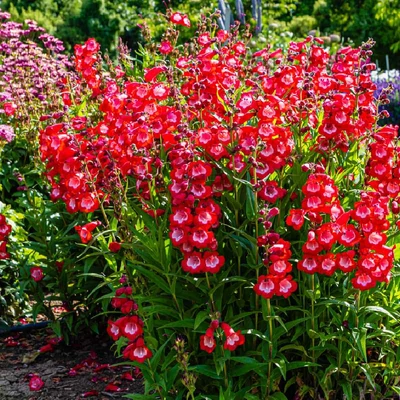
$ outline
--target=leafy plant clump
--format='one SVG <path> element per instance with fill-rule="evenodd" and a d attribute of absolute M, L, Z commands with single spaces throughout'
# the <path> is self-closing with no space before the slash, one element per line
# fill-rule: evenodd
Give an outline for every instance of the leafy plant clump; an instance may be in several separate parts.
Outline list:
<path fill-rule="evenodd" d="M 75 47 L 74 68 L 81 78 L 62 92 L 65 111 L 55 123 L 52 119 L 40 134 L 40 153 L 54 202 L 61 200 L 70 214 L 76 217 L 75 230 L 84 246 L 81 255 L 73 262 L 85 264 L 81 281 L 95 277 L 103 280 L 89 292 L 109 315 L 108 332 L 125 359 L 142 371 L 146 385 L 146 395 L 132 398 L 206 399 L 360 398 L 370 394 L 377 398 L 387 398 L 400 390 L 398 384 L 398 279 L 394 265 L 399 217 L 399 178 L 397 126 L 378 126 L 380 100 L 373 97 L 376 86 L 371 79 L 372 40 L 357 48 L 344 47 L 331 57 L 319 38 L 309 37 L 300 43 L 292 42 L 287 51 L 266 48 L 251 54 L 247 46 L 252 37 L 247 30 L 240 37 L 237 25 L 228 32 L 217 28 L 218 13 L 202 18 L 195 38 L 185 46 L 177 46 L 178 33 L 191 25 L 186 14 L 167 11 L 168 28 L 160 43 L 149 42 L 148 50 L 143 50 L 143 70 L 129 62 L 126 49 L 121 48 L 120 65 L 104 67 L 98 43 L 93 39 Z M 33 285 L 53 279 L 41 268 L 30 271 Z M 64 252 L 70 266 L 72 259 Z"/>

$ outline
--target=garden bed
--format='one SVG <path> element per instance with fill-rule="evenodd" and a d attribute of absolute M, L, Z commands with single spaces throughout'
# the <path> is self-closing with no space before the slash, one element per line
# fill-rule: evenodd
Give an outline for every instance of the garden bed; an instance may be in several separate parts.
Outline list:
<path fill-rule="evenodd" d="M 142 380 L 138 377 L 133 376 L 131 368 L 121 366 L 113 368 L 112 365 L 121 362 L 114 355 L 110 349 L 110 343 L 106 340 L 89 336 L 81 337 L 69 346 L 61 342 L 53 347 L 53 350 L 37 354 L 40 349 L 49 344 L 53 336 L 50 329 L 42 329 L 23 333 L 16 333 L 9 337 L 2 335 L 0 346 L 0 399 L 5 400 L 20 399 L 41 400 L 90 398 L 97 399 L 122 399 L 125 394 L 142 392 Z M 37 374 L 44 382 L 43 388 L 39 391 L 30 391 L 29 384 L 31 374 Z"/>

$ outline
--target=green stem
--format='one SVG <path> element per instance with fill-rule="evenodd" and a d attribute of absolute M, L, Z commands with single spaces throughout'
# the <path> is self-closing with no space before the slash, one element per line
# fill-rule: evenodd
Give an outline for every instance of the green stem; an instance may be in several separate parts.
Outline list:
<path fill-rule="evenodd" d="M 224 379 L 225 387 L 228 388 L 229 384 L 227 371 L 226 362 L 225 360 L 224 365 Z"/>
<path fill-rule="evenodd" d="M 212 312 L 213 312 L 217 311 L 214 306 L 213 294 L 211 292 L 211 287 L 209 279 L 209 276 L 207 272 L 206 273 L 206 280 L 209 291 L 210 301 L 211 301 L 210 308 Z"/>
<path fill-rule="evenodd" d="M 149 360 L 147 360 L 147 362 L 149 369 L 151 375 L 154 383 L 156 387 L 156 391 L 157 391 L 159 395 L 161 400 L 165 399 L 165 398 L 162 393 L 160 386 L 157 384 L 157 380 L 155 379 L 155 375 L 152 369 L 151 364 Z"/>
<path fill-rule="evenodd" d="M 266 399 L 270 398 L 269 397 L 271 386 L 272 363 L 273 347 L 273 331 L 272 312 L 270 299 L 267 299 L 268 320 L 269 332 L 269 356 L 268 371 L 267 388 L 267 392 L 266 390 L 267 395 Z"/>
<path fill-rule="evenodd" d="M 311 320 L 311 324 L 313 332 L 312 337 L 312 349 L 313 347 L 312 354 L 312 362 L 315 363 L 315 349 L 314 351 L 315 343 L 314 333 L 315 331 L 315 276 L 316 275 L 312 274 L 311 279 L 312 290 L 311 309 L 312 318 Z"/>

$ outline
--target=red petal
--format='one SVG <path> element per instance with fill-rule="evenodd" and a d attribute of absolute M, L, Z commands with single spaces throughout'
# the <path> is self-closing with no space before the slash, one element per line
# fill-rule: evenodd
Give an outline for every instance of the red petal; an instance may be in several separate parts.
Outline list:
<path fill-rule="evenodd" d="M 135 379 L 132 376 L 132 374 L 128 372 L 126 372 L 122 374 L 121 379 L 130 380 L 128 381 L 132 381 Z"/>
<path fill-rule="evenodd" d="M 89 391 L 82 394 L 81 397 L 84 398 L 96 396 L 100 395 L 98 394 L 100 393 L 96 390 L 91 390 L 93 391 Z"/>
<path fill-rule="evenodd" d="M 108 392 L 118 392 L 122 391 L 122 389 L 116 385 L 111 383 L 107 385 L 104 390 Z"/>

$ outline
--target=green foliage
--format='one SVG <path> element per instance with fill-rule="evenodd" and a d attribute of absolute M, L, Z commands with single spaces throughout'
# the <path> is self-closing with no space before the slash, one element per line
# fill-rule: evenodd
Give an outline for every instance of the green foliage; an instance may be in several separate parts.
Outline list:
<path fill-rule="evenodd" d="M 135 0 L 124 1 L 120 0 L 115 1 L 107 0 L 57 0 L 41 0 L 33 2 L 25 0 L 7 1 L 2 2 L 2 8 L 10 12 L 14 20 L 22 22 L 26 19 L 34 19 L 49 32 L 62 40 L 70 52 L 76 43 L 81 43 L 89 37 L 96 37 L 104 49 L 115 55 L 119 37 L 123 37 L 131 48 L 136 49 L 138 43 L 141 39 L 139 30 L 136 26 L 142 15 L 147 16 L 150 5 L 146 2 Z"/>

